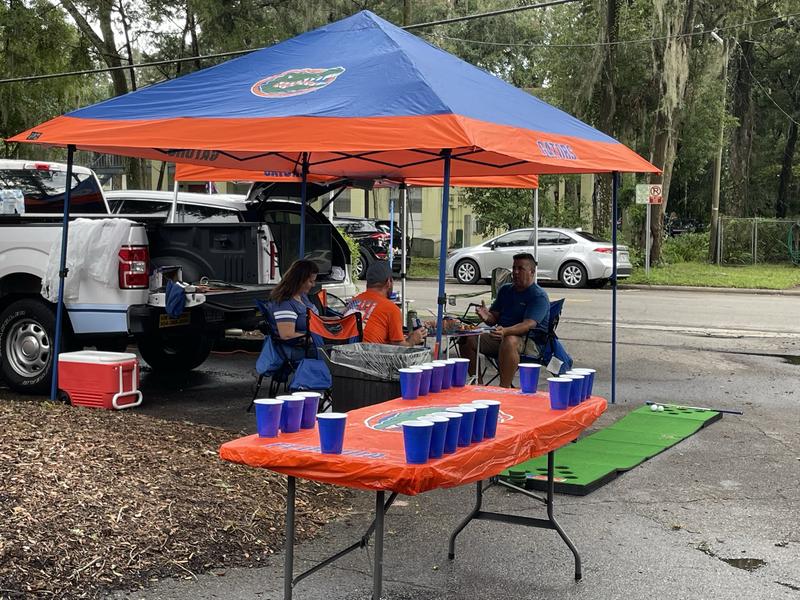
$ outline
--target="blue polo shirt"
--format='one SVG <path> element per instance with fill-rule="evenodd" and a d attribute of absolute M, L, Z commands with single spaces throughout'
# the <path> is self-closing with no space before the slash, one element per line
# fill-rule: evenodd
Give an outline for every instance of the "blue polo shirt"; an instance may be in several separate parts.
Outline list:
<path fill-rule="evenodd" d="M 507 283 L 500 288 L 494 301 L 490 307 L 490 311 L 499 313 L 498 325 L 505 327 L 514 326 L 527 319 L 531 319 L 537 322 L 536 330 L 547 331 L 549 319 L 550 303 L 547 293 L 537 284 L 533 284 L 521 292 L 514 290 L 512 283 Z"/>

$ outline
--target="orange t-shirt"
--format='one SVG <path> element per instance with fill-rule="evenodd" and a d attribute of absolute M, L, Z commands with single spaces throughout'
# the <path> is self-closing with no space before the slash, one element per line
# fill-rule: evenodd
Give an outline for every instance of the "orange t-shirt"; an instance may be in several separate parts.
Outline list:
<path fill-rule="evenodd" d="M 362 312 L 363 334 L 363 341 L 371 343 L 396 343 L 405 340 L 402 328 L 401 310 L 390 300 L 381 294 L 368 289 L 368 290 L 352 298 L 347 307 Z"/>

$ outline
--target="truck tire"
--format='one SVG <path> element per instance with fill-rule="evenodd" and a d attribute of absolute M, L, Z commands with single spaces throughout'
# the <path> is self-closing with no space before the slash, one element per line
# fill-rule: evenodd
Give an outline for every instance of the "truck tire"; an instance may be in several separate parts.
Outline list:
<path fill-rule="evenodd" d="M 52 308 L 43 302 L 32 298 L 27 298 L 14 301 L 0 315 L 0 373 L 7 384 L 16 392 L 35 394 L 49 394 L 51 380 L 53 357 L 53 345 L 55 330 L 55 314 Z M 68 337 L 64 331 L 62 340 Z"/>
<path fill-rule="evenodd" d="M 214 341 L 213 337 L 204 333 L 190 334 L 179 337 L 172 336 L 168 337 L 159 335 L 141 336 L 136 337 L 137 345 L 142 358 L 155 372 L 171 372 L 176 371 L 183 372 L 191 370 L 202 364 L 210 354 Z"/>

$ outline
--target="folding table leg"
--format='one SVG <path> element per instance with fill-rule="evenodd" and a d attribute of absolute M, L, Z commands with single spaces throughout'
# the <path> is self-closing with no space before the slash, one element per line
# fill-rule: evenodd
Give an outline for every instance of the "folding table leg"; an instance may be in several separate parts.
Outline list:
<path fill-rule="evenodd" d="M 291 600 L 293 588 L 293 559 L 295 524 L 295 502 L 296 480 L 295 476 L 287 476 L 286 518 L 285 551 L 284 568 L 284 600 Z"/>
<path fill-rule="evenodd" d="M 483 484 L 482 480 L 481 481 L 476 482 L 476 502 L 474 508 L 456 528 L 450 536 L 448 548 L 448 558 L 452 561 L 454 558 L 455 540 L 458 534 L 465 528 L 467 524 L 478 516 L 481 511 L 482 502 Z"/>
<path fill-rule="evenodd" d="M 553 512 L 554 484 L 554 451 L 548 452 L 548 484 L 546 505 L 548 518 L 552 526 L 567 545 L 574 557 L 575 565 L 575 580 L 578 581 L 582 579 L 581 559 L 576 547 L 555 519 Z"/>
<path fill-rule="evenodd" d="M 375 516 L 375 543 L 373 577 L 373 600 L 380 600 L 382 592 L 383 544 L 384 546 L 384 517 L 385 513 L 384 496 L 384 491 L 376 491 Z"/>

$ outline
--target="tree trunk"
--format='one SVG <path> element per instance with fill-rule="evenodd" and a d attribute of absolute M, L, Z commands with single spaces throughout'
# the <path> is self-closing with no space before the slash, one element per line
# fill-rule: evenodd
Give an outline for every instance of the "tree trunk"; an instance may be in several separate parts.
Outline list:
<path fill-rule="evenodd" d="M 790 122 L 786 143 L 784 149 L 775 208 L 776 218 L 786 218 L 789 202 L 789 192 L 792 181 L 792 170 L 798 134 L 798 128 L 797 121 L 794 120 Z"/>
<path fill-rule="evenodd" d="M 755 60 L 754 45 L 749 39 L 749 33 L 742 32 L 739 44 L 741 50 L 736 55 L 736 77 L 733 83 L 731 109 L 738 122 L 738 126 L 732 132 L 730 144 L 730 166 L 731 188 L 725 204 L 727 213 L 733 216 L 745 217 L 749 215 L 749 193 L 750 167 L 755 121 L 755 113 L 753 95 L 753 81 L 750 71 Z"/>

